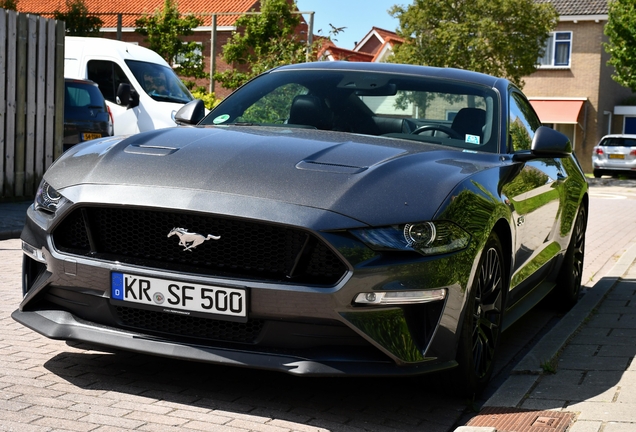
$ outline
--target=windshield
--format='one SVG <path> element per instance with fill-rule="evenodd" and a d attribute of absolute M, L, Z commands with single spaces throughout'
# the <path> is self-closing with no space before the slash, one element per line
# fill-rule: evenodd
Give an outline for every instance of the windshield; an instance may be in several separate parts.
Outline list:
<path fill-rule="evenodd" d="M 67 80 L 65 83 L 65 97 L 64 101 L 65 111 L 75 109 L 85 110 L 87 109 L 99 109 L 106 110 L 104 99 L 97 85 L 76 81 Z"/>
<path fill-rule="evenodd" d="M 126 64 L 131 70 L 136 79 L 141 85 L 144 91 L 152 98 L 157 101 L 165 102 L 186 103 L 194 99 L 182 82 L 176 75 L 171 68 L 159 64 L 130 60 L 126 60 Z"/>
<path fill-rule="evenodd" d="M 497 143 L 498 99 L 495 91 L 486 87 L 442 79 L 367 71 L 290 70 L 274 72 L 260 76 L 238 90 L 212 111 L 200 124 L 279 125 L 395 137 L 435 143 L 474 150 L 496 152 L 498 148 Z"/>
<path fill-rule="evenodd" d="M 636 146 L 636 139 L 632 138 L 620 137 L 610 137 L 612 138 L 607 138 L 602 141 L 601 146 L 616 146 L 631 147 Z"/>

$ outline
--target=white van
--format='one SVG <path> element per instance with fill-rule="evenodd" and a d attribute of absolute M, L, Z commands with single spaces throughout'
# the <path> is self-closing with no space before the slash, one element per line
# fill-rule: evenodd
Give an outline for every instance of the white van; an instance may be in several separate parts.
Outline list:
<path fill-rule="evenodd" d="M 176 126 L 174 119 L 177 111 L 186 103 L 192 101 L 193 97 L 165 60 L 152 50 L 133 44 L 104 38 L 82 37 L 65 37 L 65 54 L 64 75 L 68 78 L 88 79 L 97 83 L 113 116 L 114 135 L 124 135 L 151 130 Z"/>

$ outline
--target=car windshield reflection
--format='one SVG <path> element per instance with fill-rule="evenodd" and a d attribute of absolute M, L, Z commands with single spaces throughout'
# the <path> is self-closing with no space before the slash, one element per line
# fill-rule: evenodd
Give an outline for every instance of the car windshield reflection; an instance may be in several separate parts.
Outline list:
<path fill-rule="evenodd" d="M 496 93 L 488 87 L 440 79 L 372 72 L 297 70 L 293 71 L 278 71 L 261 76 L 241 88 L 215 109 L 200 123 L 219 125 L 278 125 L 416 140 L 481 151 L 495 152 L 497 148 L 497 127 L 498 109 Z"/>

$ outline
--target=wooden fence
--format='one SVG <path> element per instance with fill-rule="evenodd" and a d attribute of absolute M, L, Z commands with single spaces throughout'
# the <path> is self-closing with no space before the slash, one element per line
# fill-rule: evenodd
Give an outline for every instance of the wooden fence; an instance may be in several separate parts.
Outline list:
<path fill-rule="evenodd" d="M 64 22 L 43 18 L 39 16 L 0 9 L 0 157 L 0 201 L 27 199 L 33 197 L 45 170 L 62 152 L 63 141 L 64 89 Z"/>

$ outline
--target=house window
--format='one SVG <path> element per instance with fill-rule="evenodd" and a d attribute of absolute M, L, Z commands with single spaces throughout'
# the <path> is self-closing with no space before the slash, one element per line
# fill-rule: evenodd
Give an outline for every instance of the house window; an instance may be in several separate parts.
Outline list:
<path fill-rule="evenodd" d="M 544 48 L 544 56 L 538 59 L 538 63 L 540 67 L 569 67 L 570 65 L 571 52 L 572 32 L 551 32 Z"/>
<path fill-rule="evenodd" d="M 196 59 L 196 63 L 199 64 L 203 61 L 202 48 L 202 42 L 195 42 L 196 46 L 192 53 L 192 58 Z M 184 54 L 178 54 L 175 58 L 173 63 L 173 67 L 178 67 L 184 63 L 188 60 Z M 185 44 L 188 42 L 182 42 Z"/>

